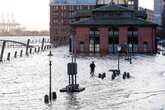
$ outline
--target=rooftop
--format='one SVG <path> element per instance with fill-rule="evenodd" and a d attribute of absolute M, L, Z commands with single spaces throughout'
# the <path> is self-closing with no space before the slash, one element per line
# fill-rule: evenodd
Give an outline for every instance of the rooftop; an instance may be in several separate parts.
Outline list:
<path fill-rule="evenodd" d="M 134 10 L 130 8 L 119 5 L 111 4 L 104 6 L 94 9 L 92 10 L 94 11 L 98 11 L 107 12 L 111 11 L 109 12 L 116 11 L 129 11 L 133 12 Z"/>
<path fill-rule="evenodd" d="M 95 18 L 88 18 L 90 19 L 86 19 L 78 21 L 71 23 L 71 25 L 119 25 L 117 26 L 124 25 L 136 25 L 151 26 L 155 26 L 157 25 L 151 22 L 149 22 L 145 20 L 138 18 L 117 18 L 109 19 L 99 18 L 93 19 Z"/>

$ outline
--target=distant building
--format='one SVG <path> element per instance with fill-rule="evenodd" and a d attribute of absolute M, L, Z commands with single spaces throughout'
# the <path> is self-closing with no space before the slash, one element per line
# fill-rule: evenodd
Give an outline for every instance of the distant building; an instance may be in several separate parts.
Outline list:
<path fill-rule="evenodd" d="M 78 10 L 91 9 L 95 8 L 96 4 L 96 0 L 51 0 L 50 3 L 50 37 L 51 43 L 56 44 L 62 44 L 68 42 L 68 40 L 70 33 L 70 28 L 69 23 L 72 22 L 72 19 L 71 19 L 75 12 L 80 11 Z"/>
<path fill-rule="evenodd" d="M 127 5 L 135 9 L 136 10 L 138 10 L 139 4 L 139 0 L 98 0 L 98 3 L 101 4 L 108 4 L 112 2 L 116 4 L 125 5 Z"/>
<path fill-rule="evenodd" d="M 133 10 L 129 8 L 118 5 L 110 4 L 112 5 L 108 5 L 97 8 L 92 10 L 91 14 L 92 17 L 81 19 L 82 16 L 80 16 L 79 20 L 70 24 L 73 27 L 75 36 L 75 44 L 77 52 L 78 53 L 85 53 L 90 54 L 88 53 L 96 54 L 94 53 L 108 54 L 117 53 L 117 48 L 119 45 L 123 48 L 122 49 L 121 51 L 127 53 L 127 52 L 140 53 L 152 53 L 152 54 L 156 52 L 156 42 L 155 38 L 156 28 L 156 24 L 147 21 L 143 19 L 137 18 L 135 16 L 134 10 Z M 132 46 L 130 47 L 127 45 L 131 44 Z"/>
<path fill-rule="evenodd" d="M 162 24 L 162 20 L 163 6 L 163 0 L 154 0 L 154 5 L 155 17 L 155 21 L 154 19 L 155 23 L 156 23 L 161 26 Z"/>

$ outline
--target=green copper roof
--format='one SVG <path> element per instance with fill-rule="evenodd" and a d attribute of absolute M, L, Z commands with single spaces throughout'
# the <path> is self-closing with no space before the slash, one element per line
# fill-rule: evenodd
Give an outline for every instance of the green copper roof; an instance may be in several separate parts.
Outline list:
<path fill-rule="evenodd" d="M 118 5 L 113 4 L 109 4 L 111 5 L 102 6 L 98 8 L 91 10 L 95 12 L 96 11 L 105 11 L 103 12 L 107 11 L 109 12 L 116 11 L 132 11 L 133 13 L 134 10 L 130 8 Z"/>
<path fill-rule="evenodd" d="M 107 19 L 99 18 L 94 19 L 92 18 L 88 18 L 90 19 L 86 19 L 71 23 L 71 25 L 119 25 L 117 26 L 122 25 L 126 25 L 124 26 L 131 25 L 138 25 L 149 26 L 153 25 L 151 26 L 155 26 L 157 25 L 151 22 L 149 22 L 145 20 L 137 18 L 117 18 L 109 19 L 111 18 Z"/>

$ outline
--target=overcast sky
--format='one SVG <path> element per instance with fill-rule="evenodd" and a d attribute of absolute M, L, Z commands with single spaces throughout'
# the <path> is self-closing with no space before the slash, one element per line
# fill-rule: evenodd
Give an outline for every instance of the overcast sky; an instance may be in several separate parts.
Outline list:
<path fill-rule="evenodd" d="M 1 17 L 3 14 L 5 19 L 6 18 L 8 12 L 10 17 L 11 16 L 13 12 L 14 14 L 15 20 L 20 23 L 24 26 L 28 28 L 28 29 L 43 30 L 48 30 L 49 28 L 49 0 L 0 0 L 0 20 L 1 22 Z M 151 9 L 153 9 L 153 0 L 140 0 L 140 6 Z"/>

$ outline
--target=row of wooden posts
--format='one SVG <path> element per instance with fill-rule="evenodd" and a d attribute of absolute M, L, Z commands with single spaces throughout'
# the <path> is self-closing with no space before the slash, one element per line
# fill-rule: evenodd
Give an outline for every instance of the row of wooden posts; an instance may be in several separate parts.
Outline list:
<path fill-rule="evenodd" d="M 42 51 L 44 51 L 51 48 L 51 45 L 46 45 L 46 47 L 45 45 L 43 49 L 40 47 L 34 48 L 34 52 L 32 52 L 33 48 L 29 48 L 29 52 L 26 52 L 25 55 L 28 56 L 30 54 L 34 53 L 38 53 Z M 23 50 L 20 50 L 20 52 L 18 55 L 18 51 L 15 51 L 14 54 L 14 58 L 17 58 L 18 56 L 23 57 Z M 11 57 L 11 53 L 9 52 L 7 55 L 7 60 L 10 61 Z"/>
<path fill-rule="evenodd" d="M 24 44 L 25 48 L 26 46 L 25 55 L 29 55 L 29 52 L 31 55 L 32 51 L 32 47 L 33 49 L 34 48 L 34 52 L 38 52 L 43 51 L 47 49 L 51 48 L 51 45 L 44 45 L 45 41 L 45 40 L 43 37 L 41 47 L 37 47 L 37 49 L 35 46 L 35 48 L 32 46 L 29 45 L 30 41 L 30 39 L 27 40 L 27 44 Z M 4 40 L 3 43 L 0 56 L 0 62 L 4 61 L 3 60 L 4 52 L 6 45 L 7 41 Z M 8 53 L 7 58 L 7 60 L 10 60 L 11 53 Z M 19 52 L 15 51 L 14 56 L 15 59 L 17 57 L 17 53 Z M 20 56 L 24 55 L 23 54 L 23 50 L 20 51 Z M 30 49 L 30 53 L 29 51 Z"/>

